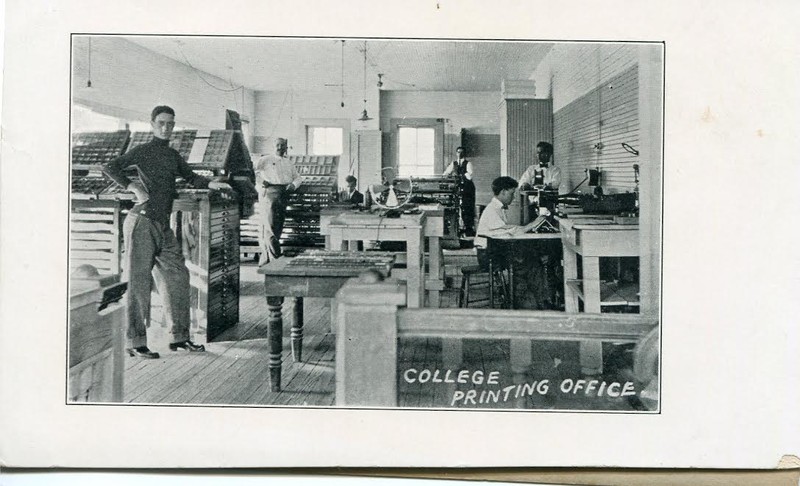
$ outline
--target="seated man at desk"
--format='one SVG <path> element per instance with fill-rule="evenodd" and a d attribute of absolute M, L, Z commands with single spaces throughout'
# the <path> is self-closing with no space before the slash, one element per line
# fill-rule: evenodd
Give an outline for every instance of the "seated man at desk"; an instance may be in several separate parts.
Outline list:
<path fill-rule="evenodd" d="M 492 191 L 494 196 L 483 212 L 479 221 L 475 243 L 477 250 L 479 265 L 483 268 L 489 268 L 489 257 L 486 250 L 488 244 L 487 237 L 522 235 L 534 229 L 537 224 L 536 220 L 524 226 L 509 224 L 506 211 L 509 205 L 513 200 L 518 184 L 516 180 L 507 176 L 502 176 L 495 179 L 492 183 Z M 544 263 L 540 256 L 532 257 L 528 255 L 510 255 L 507 261 L 514 265 L 515 273 L 520 276 L 519 281 L 522 285 L 516 285 L 514 299 L 518 302 L 515 308 L 543 309 L 552 308 L 552 304 L 549 294 Z"/>
<path fill-rule="evenodd" d="M 357 178 L 352 175 L 348 175 L 345 180 L 347 184 L 347 189 L 340 191 L 339 196 L 339 202 L 348 202 L 352 204 L 357 205 L 363 204 L 364 200 L 363 194 L 358 191 L 356 187 L 357 183 Z"/>

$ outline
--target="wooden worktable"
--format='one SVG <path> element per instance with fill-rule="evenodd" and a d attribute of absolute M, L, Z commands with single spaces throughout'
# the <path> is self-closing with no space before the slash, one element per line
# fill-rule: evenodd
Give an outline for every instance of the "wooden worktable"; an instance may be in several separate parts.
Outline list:
<path fill-rule="evenodd" d="M 601 293 L 602 285 L 600 278 L 600 257 L 639 257 L 639 227 L 635 224 L 616 224 L 611 217 L 598 216 L 592 217 L 572 217 L 559 220 L 560 229 L 564 251 L 564 278 L 565 312 L 579 312 L 579 299 L 583 301 L 584 312 L 593 313 L 600 313 L 604 304 Z M 602 372 L 602 350 L 600 341 L 583 341 L 581 345 L 581 363 L 584 373 L 595 374 Z M 582 279 L 578 272 L 578 257 L 582 258 Z M 638 300 L 635 295 L 630 297 Z"/>
<path fill-rule="evenodd" d="M 327 250 L 355 249 L 355 241 L 401 241 L 406 242 L 408 308 L 422 307 L 424 303 L 424 291 L 428 291 L 428 306 L 437 308 L 440 304 L 440 293 L 444 286 L 444 269 L 441 245 L 441 239 L 444 235 L 444 209 L 439 205 L 419 206 L 420 214 L 403 214 L 397 218 L 387 218 L 371 212 L 334 208 L 325 209 L 321 213 L 321 234 L 325 236 Z M 424 254 L 424 239 L 428 240 L 429 262 L 429 273 L 425 275 Z"/>
<path fill-rule="evenodd" d="M 291 333 L 292 356 L 295 361 L 302 361 L 303 321 L 303 297 L 333 298 L 341 286 L 349 279 L 355 277 L 368 270 L 376 270 L 385 277 L 389 276 L 394 262 L 394 255 L 389 253 L 375 252 L 368 255 L 354 255 L 349 252 L 311 251 L 293 258 L 278 258 L 259 268 L 258 273 L 264 275 L 265 293 L 269 313 L 268 320 L 269 362 L 271 391 L 280 391 L 281 383 L 281 357 L 283 344 L 283 324 L 282 307 L 285 297 L 295 297 L 294 317 Z M 306 260 L 313 257 L 328 261 L 326 267 L 309 264 L 297 265 L 292 263 Z"/>

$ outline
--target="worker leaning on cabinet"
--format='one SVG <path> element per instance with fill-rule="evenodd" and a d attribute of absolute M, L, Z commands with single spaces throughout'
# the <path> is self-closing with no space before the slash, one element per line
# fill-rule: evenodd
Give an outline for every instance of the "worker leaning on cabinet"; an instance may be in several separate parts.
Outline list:
<path fill-rule="evenodd" d="M 162 105 L 154 108 L 151 114 L 152 141 L 134 148 L 105 165 L 104 172 L 115 182 L 135 194 L 135 204 L 126 218 L 123 227 L 125 251 L 124 268 L 128 278 L 128 307 L 127 352 L 132 356 L 155 360 L 160 357 L 158 353 L 150 350 L 147 344 L 147 324 L 150 318 L 152 285 L 154 281 L 163 302 L 166 318 L 171 324 L 172 342 L 168 345 L 171 351 L 205 352 L 204 346 L 193 343 L 190 339 L 190 288 L 189 275 L 180 246 L 169 222 L 176 193 L 175 179 L 180 176 L 196 189 L 231 190 L 227 183 L 213 181 L 194 173 L 178 152 L 169 145 L 175 122 L 175 112 L 171 107 Z M 125 175 L 125 169 L 132 166 L 136 168 L 139 180 L 132 180 Z"/>

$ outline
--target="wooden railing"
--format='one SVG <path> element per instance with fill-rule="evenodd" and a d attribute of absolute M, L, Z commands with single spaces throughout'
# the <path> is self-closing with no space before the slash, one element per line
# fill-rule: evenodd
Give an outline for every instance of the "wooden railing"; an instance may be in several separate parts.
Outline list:
<path fill-rule="evenodd" d="M 593 340 L 620 343 L 637 343 L 634 359 L 636 379 L 645 385 L 657 379 L 658 339 L 658 321 L 656 317 L 636 314 L 599 314 L 478 309 L 406 309 L 405 285 L 392 281 L 363 283 L 354 279 L 343 286 L 337 295 L 337 314 L 338 326 L 336 356 L 336 405 L 341 406 L 372 407 L 397 407 L 397 345 L 399 337 L 436 337 L 459 343 L 461 339 L 559 340 L 566 341 L 580 341 Z"/>

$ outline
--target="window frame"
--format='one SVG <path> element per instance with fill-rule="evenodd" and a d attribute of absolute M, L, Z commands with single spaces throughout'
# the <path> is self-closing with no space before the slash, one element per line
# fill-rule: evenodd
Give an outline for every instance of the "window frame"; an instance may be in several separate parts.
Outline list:
<path fill-rule="evenodd" d="M 399 136 L 400 128 L 434 128 L 434 160 L 433 171 L 434 175 L 441 174 L 446 167 L 444 153 L 444 127 L 445 123 L 443 118 L 392 118 L 391 122 L 392 140 L 391 159 L 388 164 L 384 161 L 384 167 L 394 167 L 399 174 L 399 167 L 400 143 Z"/>

